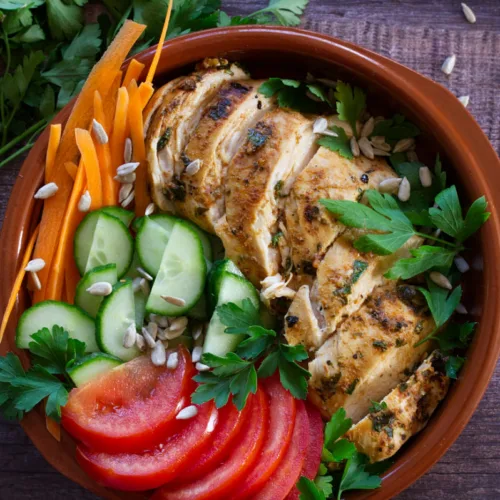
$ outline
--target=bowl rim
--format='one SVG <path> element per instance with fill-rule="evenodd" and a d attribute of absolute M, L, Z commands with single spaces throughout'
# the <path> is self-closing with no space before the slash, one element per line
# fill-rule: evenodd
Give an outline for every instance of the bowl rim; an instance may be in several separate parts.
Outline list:
<path fill-rule="evenodd" d="M 484 310 L 464 368 L 445 401 L 416 440 L 385 474 L 382 489 L 356 494 L 356 498 L 390 498 L 409 486 L 432 467 L 455 441 L 470 419 L 481 399 L 493 374 L 500 351 L 500 270 L 495 270 L 495 264 L 500 258 L 500 223 L 497 206 L 500 202 L 500 176 L 493 175 L 500 165 L 497 154 L 475 120 L 453 94 L 439 84 L 392 60 L 349 42 L 326 35 L 296 28 L 254 25 L 220 28 L 193 33 L 169 40 L 164 45 L 158 69 L 158 74 L 176 69 L 176 65 L 169 62 L 170 52 L 183 51 L 199 54 L 196 58 L 179 63 L 177 67 L 195 62 L 206 55 L 237 51 L 254 50 L 288 53 L 325 60 L 360 76 L 369 74 L 377 83 L 398 94 L 396 99 L 417 110 L 422 111 L 422 120 L 442 145 L 453 167 L 458 167 L 458 177 L 468 192 L 476 196 L 486 195 L 493 216 L 480 233 L 481 248 L 484 252 L 483 295 Z M 27 241 L 36 210 L 33 195 L 42 181 L 43 171 L 32 172 L 33 168 L 43 157 L 48 139 L 48 128 L 39 138 L 23 164 L 9 200 L 0 237 L 0 260 L 5 267 L 4 282 L 10 286 L 0 288 L 0 307 L 5 307 L 19 260 Z M 123 498 L 110 490 L 103 488 L 47 452 L 51 438 L 45 430 L 44 418 L 38 412 L 30 412 L 22 422 L 24 430 L 49 462 L 69 478 L 98 494 L 111 498 Z M 20 299 L 10 321 L 8 330 L 0 348 L 1 354 L 8 349 L 19 353 L 12 340 L 14 327 L 25 303 Z M 133 57 L 149 65 L 156 45 Z M 54 123 L 63 121 L 68 117 L 72 102 L 54 118 Z"/>

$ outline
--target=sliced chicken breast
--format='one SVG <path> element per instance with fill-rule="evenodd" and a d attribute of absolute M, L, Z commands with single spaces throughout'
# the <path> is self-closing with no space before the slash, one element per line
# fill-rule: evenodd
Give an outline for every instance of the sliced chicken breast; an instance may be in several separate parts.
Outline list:
<path fill-rule="evenodd" d="M 376 288 L 360 309 L 344 321 L 338 328 L 335 335 L 327 340 L 316 353 L 315 358 L 309 363 L 311 399 L 328 419 L 339 407 L 344 407 L 348 416 L 356 423 L 367 413 L 371 400 L 378 401 L 394 388 L 397 384 L 408 377 L 404 374 L 420 361 L 429 344 L 413 347 L 416 343 L 430 333 L 434 328 L 435 324 L 420 293 L 413 287 L 393 282 L 387 285 Z"/>
<path fill-rule="evenodd" d="M 186 162 L 197 162 L 195 169 L 182 172 L 179 182 L 184 185 L 186 197 L 176 202 L 176 211 L 182 216 L 190 219 L 208 232 L 215 233 L 214 227 L 224 213 L 223 185 L 228 165 L 247 136 L 247 130 L 257 122 L 272 105 L 273 101 L 256 92 L 262 81 L 247 80 L 241 82 L 229 81 L 221 86 L 206 110 L 183 153 L 183 157 Z"/>
<path fill-rule="evenodd" d="M 371 462 L 376 462 L 384 460 L 394 455 L 409 438 L 423 429 L 440 402 L 445 396 L 449 388 L 450 380 L 445 373 L 445 360 L 440 352 L 436 350 L 428 357 L 424 361 L 407 381 L 401 383 L 388 394 L 382 401 L 387 407 L 376 412 L 369 414 L 349 430 L 345 436 L 355 444 L 357 449 L 368 456 Z"/>
<path fill-rule="evenodd" d="M 205 109 L 222 84 L 230 80 L 246 80 L 248 76 L 242 69 L 232 64 L 230 68 L 218 69 L 211 69 L 204 71 L 196 72 L 180 81 L 175 88 L 166 94 L 161 105 L 156 111 L 147 133 L 146 140 L 147 163 L 153 200 L 162 210 L 175 212 L 174 200 L 183 200 L 185 196 L 184 186 L 179 182 L 179 178 L 189 162 L 182 154 L 186 145 L 199 122 Z"/>
<path fill-rule="evenodd" d="M 279 251 L 272 244 L 272 237 L 277 231 L 277 222 L 279 209 L 283 201 L 282 197 L 287 195 L 297 176 L 309 161 L 317 149 L 315 142 L 316 137 L 312 130 L 312 120 L 298 113 L 280 108 L 268 111 L 248 132 L 246 140 L 229 166 L 225 184 L 225 215 L 216 229 L 217 235 L 222 239 L 228 257 L 235 261 L 244 274 L 256 285 L 268 276 L 277 275 L 279 268 Z"/>

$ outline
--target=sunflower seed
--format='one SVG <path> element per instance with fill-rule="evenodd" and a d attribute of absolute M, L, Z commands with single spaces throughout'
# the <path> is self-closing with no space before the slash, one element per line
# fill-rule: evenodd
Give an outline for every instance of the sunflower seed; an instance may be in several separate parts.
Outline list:
<path fill-rule="evenodd" d="M 168 340 L 166 335 L 166 331 L 160 328 L 158 330 L 157 338 L 163 341 L 164 341 Z"/>
<path fill-rule="evenodd" d="M 106 132 L 102 124 L 99 122 L 94 118 L 92 124 L 92 129 L 100 145 L 107 144 L 109 140 Z"/>
<path fill-rule="evenodd" d="M 201 160 L 199 159 L 195 159 L 194 161 L 190 162 L 187 166 L 185 170 L 185 174 L 189 176 L 193 176 L 194 175 L 200 170 L 201 166 Z"/>
<path fill-rule="evenodd" d="M 313 133 L 314 133 L 318 134 L 323 132 L 328 128 L 328 124 L 327 120 L 323 117 L 319 117 L 314 121 L 313 126 Z"/>
<path fill-rule="evenodd" d="M 373 154 L 376 156 L 391 156 L 391 153 L 378 148 L 373 148 Z"/>
<path fill-rule="evenodd" d="M 124 208 L 131 204 L 135 197 L 135 192 L 133 189 L 128 196 L 121 202 L 121 206 Z"/>
<path fill-rule="evenodd" d="M 158 316 L 156 319 L 157 324 L 162 328 L 168 328 L 170 323 L 168 317 L 164 316 Z"/>
<path fill-rule="evenodd" d="M 393 152 L 394 153 L 405 152 L 412 148 L 415 144 L 415 140 L 412 138 L 406 138 L 398 141 L 394 147 Z"/>
<path fill-rule="evenodd" d="M 124 148 L 124 162 L 126 163 L 130 163 L 132 159 L 133 148 L 132 147 L 132 141 L 131 139 L 127 137 L 125 141 Z"/>
<path fill-rule="evenodd" d="M 165 347 L 162 342 L 158 340 L 155 344 L 155 345 L 151 353 L 151 359 L 152 363 L 156 366 L 161 366 L 166 364 L 166 351 Z"/>
<path fill-rule="evenodd" d="M 177 421 L 178 420 L 184 420 L 189 419 L 194 417 L 198 414 L 198 410 L 196 406 L 192 405 L 190 405 L 181 410 L 176 416 Z"/>
<path fill-rule="evenodd" d="M 195 341 L 203 334 L 203 326 L 200 324 L 193 329 L 192 336 Z"/>
<path fill-rule="evenodd" d="M 42 288 L 41 282 L 36 272 L 31 271 L 30 273 L 35 286 L 37 290 L 41 290 Z"/>
<path fill-rule="evenodd" d="M 42 258 L 35 258 L 37 259 L 30 260 L 24 270 L 27 272 L 37 272 L 41 270 L 45 267 L 46 263 L 45 262 Z"/>
<path fill-rule="evenodd" d="M 146 327 L 151 336 L 155 341 L 158 333 L 158 327 L 157 323 L 153 322 L 150 321 Z"/>
<path fill-rule="evenodd" d="M 405 176 L 402 180 L 398 190 L 398 199 L 401 201 L 405 202 L 409 200 L 411 195 L 411 186 L 407 178 Z"/>
<path fill-rule="evenodd" d="M 454 260 L 455 265 L 460 273 L 464 273 L 470 270 L 470 267 L 468 263 L 463 257 L 459 256 L 456 256 Z"/>
<path fill-rule="evenodd" d="M 148 273 L 141 267 L 137 267 L 136 269 L 139 274 L 144 278 L 149 281 L 153 281 L 153 277 Z"/>
<path fill-rule="evenodd" d="M 154 203 L 150 203 L 146 208 L 145 212 L 145 216 L 149 216 L 153 214 L 155 210 L 155 206 Z"/>
<path fill-rule="evenodd" d="M 134 185 L 131 183 L 125 183 L 121 185 L 119 192 L 119 203 L 120 203 L 124 202 L 131 193 L 133 191 Z"/>
<path fill-rule="evenodd" d="M 130 324 L 125 333 L 123 337 L 123 347 L 127 348 L 127 349 L 132 347 L 136 344 L 137 340 L 137 338 L 136 327 L 134 323 Z"/>
<path fill-rule="evenodd" d="M 402 180 L 401 178 L 391 177 L 393 178 L 387 178 L 380 182 L 378 186 L 378 190 L 382 193 L 386 193 L 395 194 L 398 190 Z"/>
<path fill-rule="evenodd" d="M 376 136 L 372 138 L 371 137 L 370 141 L 373 147 L 383 151 L 390 152 L 391 150 L 391 146 L 385 141 L 385 137 L 381 136 Z"/>
<path fill-rule="evenodd" d="M 139 167 L 140 163 L 138 162 L 130 162 L 122 165 L 117 168 L 116 173 L 117 175 L 124 176 L 135 172 L 135 170 Z"/>
<path fill-rule="evenodd" d="M 461 3 L 462 10 L 465 17 L 468 22 L 472 24 L 476 23 L 476 17 L 473 11 L 467 4 L 463 3 Z"/>
<path fill-rule="evenodd" d="M 151 335 L 147 328 L 143 327 L 141 331 L 143 337 L 148 347 L 152 348 L 151 349 L 155 347 L 155 340 Z"/>
<path fill-rule="evenodd" d="M 385 117 L 379 115 L 374 118 L 374 124 L 376 125 L 381 122 L 384 121 L 385 121 Z"/>
<path fill-rule="evenodd" d="M 199 362 L 201 359 L 201 358 L 203 351 L 202 347 L 194 347 L 191 357 L 192 357 L 192 362 L 195 363 Z"/>
<path fill-rule="evenodd" d="M 456 55 L 454 54 L 446 58 L 441 67 L 441 71 L 447 75 L 451 74 L 455 66 L 456 62 Z"/>
<path fill-rule="evenodd" d="M 123 184 L 136 182 L 135 181 L 136 179 L 136 174 L 134 173 L 130 173 L 132 174 L 122 175 L 116 175 L 113 179 Z"/>
<path fill-rule="evenodd" d="M 203 346 L 204 342 L 204 335 L 200 335 L 197 339 L 194 339 L 194 345 L 197 346 Z"/>
<path fill-rule="evenodd" d="M 140 283 L 142 278 L 137 277 L 132 280 L 132 288 L 134 293 L 137 293 L 140 289 L 141 288 Z"/>
<path fill-rule="evenodd" d="M 144 337 L 140 334 L 136 334 L 136 344 L 140 351 L 143 352 L 146 350 L 146 345 Z"/>
<path fill-rule="evenodd" d="M 469 95 L 466 95 L 458 97 L 458 99 L 462 104 L 465 107 L 467 107 L 469 103 L 470 99 L 470 97 Z"/>
<path fill-rule="evenodd" d="M 174 370 L 177 368 L 178 364 L 178 353 L 176 352 L 172 352 L 174 353 L 169 354 L 166 365 L 168 369 L 173 370 Z"/>
<path fill-rule="evenodd" d="M 85 290 L 90 294 L 96 296 L 107 296 L 111 294 L 112 290 L 112 285 L 108 282 L 103 282 L 105 281 L 101 282 L 97 282 L 93 284 L 88 288 Z"/>
<path fill-rule="evenodd" d="M 195 364 L 195 367 L 197 371 L 202 372 L 210 370 L 211 367 L 200 362 L 199 362 Z"/>
<path fill-rule="evenodd" d="M 173 340 L 181 336 L 183 333 L 185 329 L 173 329 L 169 328 L 164 330 L 164 336 L 166 340 Z"/>
<path fill-rule="evenodd" d="M 432 175 L 430 169 L 426 166 L 424 166 L 419 168 L 419 178 L 421 183 L 423 187 L 430 187 L 432 184 Z"/>
<path fill-rule="evenodd" d="M 374 125 L 375 125 L 373 116 L 366 121 L 361 130 L 361 137 L 369 137 L 372 133 L 374 129 Z"/>
<path fill-rule="evenodd" d="M 358 144 L 361 152 L 363 155 L 369 159 L 374 159 L 374 154 L 372 145 L 369 140 L 365 137 L 363 137 L 358 140 Z"/>
<path fill-rule="evenodd" d="M 161 298 L 166 301 L 166 302 L 176 306 L 182 307 L 185 306 L 186 302 L 184 299 L 170 296 L 165 295 L 161 295 Z"/>
<path fill-rule="evenodd" d="M 82 195 L 79 201 L 78 206 L 78 210 L 81 212 L 88 212 L 91 206 L 91 198 L 90 194 L 88 190 L 86 190 Z"/>
<path fill-rule="evenodd" d="M 150 291 L 150 287 L 149 283 L 145 278 L 141 278 L 140 283 L 140 288 L 143 294 L 148 295 L 149 295 Z"/>
<path fill-rule="evenodd" d="M 52 197 L 58 191 L 58 187 L 56 183 L 52 182 L 51 182 L 47 184 L 38 189 L 39 190 L 35 193 L 34 198 L 37 199 L 46 199 Z"/>
<path fill-rule="evenodd" d="M 465 306 L 461 303 L 459 303 L 456 308 L 455 311 L 459 314 L 468 314 L 468 312 Z"/>
<path fill-rule="evenodd" d="M 447 277 L 443 275 L 443 274 L 436 271 L 432 271 L 429 275 L 430 279 L 437 285 L 442 288 L 450 290 L 452 289 L 452 286 L 450 282 Z"/>
<path fill-rule="evenodd" d="M 179 329 L 183 330 L 187 327 L 188 323 L 188 318 L 184 316 L 180 316 L 182 317 L 178 317 L 171 319 L 170 324 L 170 330 L 179 330 Z"/>
<path fill-rule="evenodd" d="M 352 153 L 354 157 L 359 157 L 360 155 L 360 149 L 358 143 L 355 136 L 352 136 L 350 140 L 350 148 Z"/>
<path fill-rule="evenodd" d="M 407 158 L 409 162 L 418 162 L 419 160 L 417 153 L 414 151 L 408 151 L 407 154 Z"/>

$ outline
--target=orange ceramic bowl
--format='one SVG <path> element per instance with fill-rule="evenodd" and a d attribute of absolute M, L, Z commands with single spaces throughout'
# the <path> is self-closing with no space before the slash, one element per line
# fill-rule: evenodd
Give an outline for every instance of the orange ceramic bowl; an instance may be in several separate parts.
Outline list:
<path fill-rule="evenodd" d="M 419 155 L 424 161 L 433 162 L 435 153 L 439 152 L 449 176 L 468 201 L 486 194 L 493 215 L 475 240 L 475 253 L 481 255 L 484 262 L 484 272 L 477 272 L 466 286 L 467 307 L 476 314 L 479 325 L 459 379 L 425 429 L 408 443 L 397 455 L 394 464 L 384 476 L 382 489 L 353 495 L 357 498 L 390 498 L 409 486 L 440 458 L 456 439 L 471 417 L 481 398 L 493 373 L 500 350 L 500 230 L 496 207 L 500 200 L 500 161 L 476 122 L 458 100 L 445 88 L 401 65 L 367 50 L 331 37 L 296 29 L 261 26 L 249 26 L 217 29 L 188 35 L 166 42 L 158 70 L 157 85 L 175 76 L 192 70 L 194 63 L 207 56 L 221 56 L 244 62 L 256 77 L 283 76 L 305 77 L 306 72 L 353 82 L 368 90 L 368 103 L 371 111 L 387 116 L 400 111 L 420 127 L 423 133 L 419 141 Z M 44 158 L 48 137 L 47 131 L 42 134 L 23 165 L 8 206 L 0 242 L 0 261 L 3 267 L 0 306 L 4 310 L 27 238 L 39 217 L 40 207 L 34 203 L 33 195 L 42 182 Z M 32 411 L 22 422 L 25 431 L 50 463 L 68 477 L 104 498 L 147 498 L 141 494 L 124 494 L 103 488 L 91 480 L 81 470 L 74 459 L 74 442 L 64 431 L 61 443 L 56 442 L 46 431 L 42 412 Z M 28 303 L 27 297 L 22 296 L 0 349 L 2 355 L 8 350 L 15 351 L 14 334 L 16 321 Z M 137 56 L 143 62 L 149 65 L 155 51 L 151 48 Z M 56 118 L 56 122 L 65 121 L 71 108 L 66 106 Z M 26 362 L 26 354 L 18 352 Z"/>

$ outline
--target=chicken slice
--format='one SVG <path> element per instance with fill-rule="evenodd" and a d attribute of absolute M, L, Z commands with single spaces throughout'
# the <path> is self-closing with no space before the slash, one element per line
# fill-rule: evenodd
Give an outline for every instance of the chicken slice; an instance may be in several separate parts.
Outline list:
<path fill-rule="evenodd" d="M 317 351 L 314 359 L 309 364 L 309 370 L 312 375 L 310 382 L 310 397 L 326 417 L 330 418 L 337 409 L 344 407 L 348 416 L 356 423 L 367 413 L 371 400 L 378 401 L 408 376 L 404 374 L 420 361 L 427 345 L 413 346 L 420 340 L 433 331 L 435 324 L 420 293 L 414 287 L 392 283 L 376 288 L 359 310 L 344 321 L 338 328 L 335 335 L 327 340 Z"/>
<path fill-rule="evenodd" d="M 386 408 L 367 415 L 346 433 L 346 437 L 354 443 L 359 451 L 367 455 L 371 462 L 378 462 L 393 456 L 409 438 L 424 428 L 439 403 L 445 396 L 449 388 L 450 380 L 446 375 L 445 362 L 441 353 L 436 350 L 428 357 L 424 361 L 410 378 L 396 387 L 383 399 L 381 404 L 385 403 Z"/>
<path fill-rule="evenodd" d="M 296 112 L 278 108 L 267 112 L 248 132 L 246 140 L 229 166 L 225 184 L 225 215 L 216 228 L 216 233 L 223 241 L 227 256 L 233 260 L 247 277 L 256 285 L 268 276 L 277 275 L 279 268 L 279 251 L 272 244 L 272 236 L 276 233 L 278 214 L 283 201 L 301 170 L 305 167 L 317 149 L 315 142 L 316 137 L 312 130 L 312 120 Z"/>
<path fill-rule="evenodd" d="M 185 147 L 198 124 L 206 107 L 210 102 L 221 85 L 230 80 L 243 80 L 248 79 L 248 75 L 236 65 L 232 65 L 228 68 L 200 71 L 182 79 L 171 91 L 166 94 L 161 105 L 156 111 L 147 132 L 146 141 L 147 162 L 153 200 L 162 210 L 174 212 L 175 208 L 174 201 L 185 198 L 185 191 L 179 181 L 180 175 L 187 165 L 187 159 L 182 156 Z"/>
<path fill-rule="evenodd" d="M 180 215 L 190 219 L 208 232 L 214 233 L 214 227 L 224 213 L 223 189 L 222 185 L 225 178 L 228 165 L 245 139 L 247 131 L 272 105 L 273 101 L 257 93 L 258 88 L 262 82 L 249 80 L 241 82 L 227 82 L 220 87 L 205 112 L 183 154 L 186 161 L 198 161 L 201 167 L 193 174 L 189 171 L 182 172 L 179 183 L 184 185 L 186 195 L 185 199 L 176 202 L 176 210 Z"/>
<path fill-rule="evenodd" d="M 298 326 L 302 321 L 309 325 L 305 328 L 292 326 L 285 322 L 285 335 L 289 343 L 294 344 L 301 343 L 309 350 L 314 350 L 320 347 L 328 336 L 333 334 L 340 323 L 359 309 L 365 300 L 375 288 L 388 282 L 384 275 L 394 264 L 398 259 L 410 257 L 409 250 L 420 246 L 424 240 L 418 237 L 413 237 L 401 248 L 391 255 L 381 256 L 370 253 L 362 253 L 354 248 L 353 241 L 364 233 L 359 230 L 348 229 L 340 236 L 330 248 L 318 267 L 316 279 L 313 283 L 310 296 L 307 300 L 303 296 L 294 299 L 287 315 L 293 314 L 299 318 Z M 311 309 L 315 318 L 313 323 L 310 318 Z M 300 304 L 295 304 L 295 300 L 300 300 Z"/>
<path fill-rule="evenodd" d="M 347 159 L 335 152 L 321 146 L 317 153 L 298 177 L 285 203 L 285 223 L 288 237 L 280 242 L 280 246 L 285 245 L 290 248 L 292 261 L 296 272 L 300 273 L 313 274 L 325 252 L 345 228 L 339 221 L 318 202 L 322 198 L 356 201 L 360 198 L 364 190 L 377 188 L 382 180 L 396 175 L 383 159 L 377 157 L 373 161 L 363 156 Z"/>

